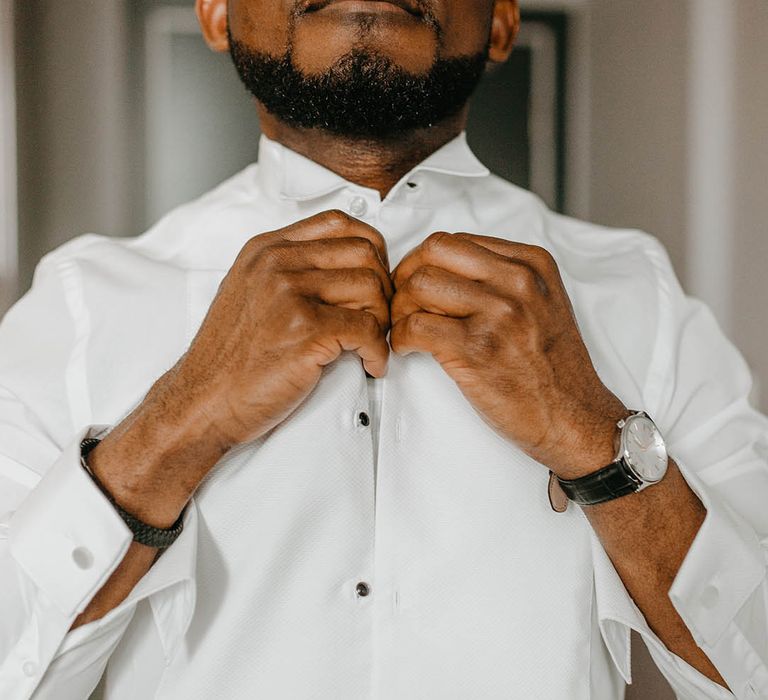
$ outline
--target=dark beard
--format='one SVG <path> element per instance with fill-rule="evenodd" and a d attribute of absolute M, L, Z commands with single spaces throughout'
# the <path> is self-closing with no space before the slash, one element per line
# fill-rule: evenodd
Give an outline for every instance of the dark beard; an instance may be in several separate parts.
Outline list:
<path fill-rule="evenodd" d="M 250 93 L 271 113 L 285 123 L 295 127 L 318 129 L 346 137 L 379 140 L 387 140 L 413 130 L 431 127 L 457 114 L 464 106 L 480 81 L 486 65 L 489 50 L 470 56 L 436 59 L 431 69 L 423 74 L 412 74 L 400 68 L 389 58 L 361 49 L 356 49 L 345 55 L 322 75 L 307 75 L 296 68 L 290 48 L 279 58 L 256 52 L 234 39 L 230 33 L 230 53 L 240 78 Z"/>

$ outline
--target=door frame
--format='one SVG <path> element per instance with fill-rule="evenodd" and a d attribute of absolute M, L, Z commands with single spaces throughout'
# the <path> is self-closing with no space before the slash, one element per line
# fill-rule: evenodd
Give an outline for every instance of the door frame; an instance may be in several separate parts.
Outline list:
<path fill-rule="evenodd" d="M 14 0 L 0 0 L 0 316 L 15 300 L 18 290 L 18 214 L 17 181 L 16 102 L 14 31 Z"/>
<path fill-rule="evenodd" d="M 564 144 L 566 153 L 564 178 L 565 190 L 564 212 L 581 220 L 590 218 L 591 133 L 590 77 L 591 71 L 589 11 L 591 0 L 519 0 L 522 11 L 544 11 L 566 13 L 568 20 L 568 27 L 566 51 L 567 59 L 565 84 L 566 88 L 565 101 L 567 105 Z"/>

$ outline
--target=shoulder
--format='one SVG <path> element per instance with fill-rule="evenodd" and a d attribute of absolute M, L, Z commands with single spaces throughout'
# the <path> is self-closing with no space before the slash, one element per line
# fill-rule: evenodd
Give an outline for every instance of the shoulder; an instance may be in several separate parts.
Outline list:
<path fill-rule="evenodd" d="M 561 214 L 550 209 L 540 197 L 497 176 L 492 175 L 474 182 L 471 188 L 471 206 L 483 220 L 484 226 L 492 235 L 542 246 L 552 254 L 565 274 L 586 281 L 591 280 L 596 287 L 608 287 L 622 280 L 630 287 L 676 285 L 675 275 L 664 245 L 653 235 L 637 229 L 611 227 Z"/>
<path fill-rule="evenodd" d="M 66 277 L 68 270 L 76 267 L 82 272 L 110 271 L 120 277 L 133 271 L 185 269 L 190 266 L 190 251 L 194 250 L 201 237 L 213 235 L 217 231 L 229 231 L 240 221 L 253 217 L 253 212 L 259 208 L 260 193 L 254 182 L 257 166 L 254 163 L 198 198 L 174 208 L 143 233 L 134 236 L 118 237 L 89 233 L 78 236 L 51 251 L 40 260 L 35 273 L 36 277 L 55 271 Z"/>
<path fill-rule="evenodd" d="M 593 276 L 596 284 L 611 282 L 615 284 L 622 280 L 634 288 L 650 286 L 654 288 L 661 286 L 667 289 L 672 284 L 676 284 L 676 277 L 665 247 L 655 236 L 641 230 L 628 228 L 615 228 L 580 220 L 547 211 L 543 215 L 544 222 L 543 231 L 545 244 L 550 246 L 566 268 L 575 275 L 588 270 Z"/>

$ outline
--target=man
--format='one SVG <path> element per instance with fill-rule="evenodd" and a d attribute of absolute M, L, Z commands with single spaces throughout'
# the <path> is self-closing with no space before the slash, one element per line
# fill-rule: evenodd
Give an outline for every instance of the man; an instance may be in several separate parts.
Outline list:
<path fill-rule="evenodd" d="M 256 98 L 263 132 L 259 162 L 198 201 L 173 212 L 145 235 L 129 241 L 83 236 L 43 259 L 30 292 L 7 316 L 1 329 L 0 488 L 0 697 L 86 698 L 106 669 L 107 698 L 620 698 L 629 675 L 629 632 L 637 629 L 680 698 L 768 698 L 766 420 L 748 406 L 749 373 L 704 308 L 683 296 L 661 246 L 642 233 L 605 230 L 552 214 L 533 196 L 490 175 L 468 150 L 463 135 L 469 97 L 486 66 L 507 59 L 520 21 L 515 0 L 197 0 L 198 17 L 210 47 L 231 53 L 239 74 Z"/>

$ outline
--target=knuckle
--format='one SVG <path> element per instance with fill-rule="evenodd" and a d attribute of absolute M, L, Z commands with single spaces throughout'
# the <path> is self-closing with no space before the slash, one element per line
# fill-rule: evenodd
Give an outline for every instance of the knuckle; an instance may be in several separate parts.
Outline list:
<path fill-rule="evenodd" d="M 262 234 L 257 236 L 254 236 L 247 240 L 245 244 L 242 246 L 241 253 L 245 255 L 255 255 L 263 246 Z"/>
<path fill-rule="evenodd" d="M 391 332 L 390 336 L 389 341 L 390 346 L 395 353 L 400 352 L 404 348 L 404 344 L 403 337 L 401 334 L 401 329 L 398 327 L 394 327 Z"/>
<path fill-rule="evenodd" d="M 353 220 L 351 216 L 339 209 L 333 209 L 323 212 L 318 215 L 322 220 L 323 222 L 336 227 L 348 226 Z"/>
<path fill-rule="evenodd" d="M 361 271 L 363 285 L 367 288 L 372 288 L 378 291 L 383 291 L 384 284 L 379 274 L 372 268 L 363 268 Z"/>
<path fill-rule="evenodd" d="M 438 250 L 445 245 L 451 234 L 443 231 L 438 231 L 430 234 L 423 242 L 422 247 L 428 253 Z"/>
<path fill-rule="evenodd" d="M 368 262 L 378 260 L 378 254 L 375 246 L 369 239 L 362 237 L 356 237 L 353 244 L 356 253 L 360 258 L 362 260 Z"/>
<path fill-rule="evenodd" d="M 374 228 L 366 224 L 367 229 L 370 233 L 374 243 L 378 243 L 382 248 L 386 249 L 387 246 L 385 237 L 381 232 Z"/>
<path fill-rule="evenodd" d="M 431 269 L 427 266 L 421 266 L 415 270 L 409 279 L 406 285 L 409 289 L 416 291 L 420 291 L 429 287 L 431 281 L 432 275 Z"/>
<path fill-rule="evenodd" d="M 512 279 L 514 283 L 515 290 L 524 297 L 530 297 L 536 294 L 540 291 L 540 285 L 537 273 L 530 267 L 526 265 L 516 265 L 512 275 Z"/>
<path fill-rule="evenodd" d="M 500 319 L 502 323 L 516 322 L 520 318 L 522 310 L 520 304 L 514 300 L 506 297 L 496 297 L 495 302 L 495 315 Z"/>
<path fill-rule="evenodd" d="M 409 337 L 421 335 L 426 329 L 426 323 L 424 317 L 419 314 L 412 314 L 406 318 L 403 324 L 403 330 L 405 335 Z"/>
<path fill-rule="evenodd" d="M 256 253 L 254 262 L 258 265 L 270 269 L 274 269 L 280 267 L 282 264 L 286 253 L 278 245 L 273 245 L 271 246 L 263 247 Z"/>
<path fill-rule="evenodd" d="M 364 311 L 361 315 L 361 321 L 360 321 L 362 329 L 365 335 L 373 337 L 374 336 L 378 336 L 381 332 L 380 324 L 377 318 L 369 311 Z"/>
<path fill-rule="evenodd" d="M 544 267 L 550 269 L 557 267 L 556 261 L 550 252 L 546 249 L 537 245 L 530 245 L 530 253 L 537 262 Z"/>
<path fill-rule="evenodd" d="M 256 261 L 265 247 L 263 238 L 263 234 L 250 238 L 242 247 L 236 259 L 236 265 L 248 265 Z"/>
<path fill-rule="evenodd" d="M 302 339 L 313 337 L 317 334 L 318 328 L 317 319 L 311 308 L 308 304 L 298 304 L 290 313 L 285 315 L 285 333 L 289 338 Z"/>

